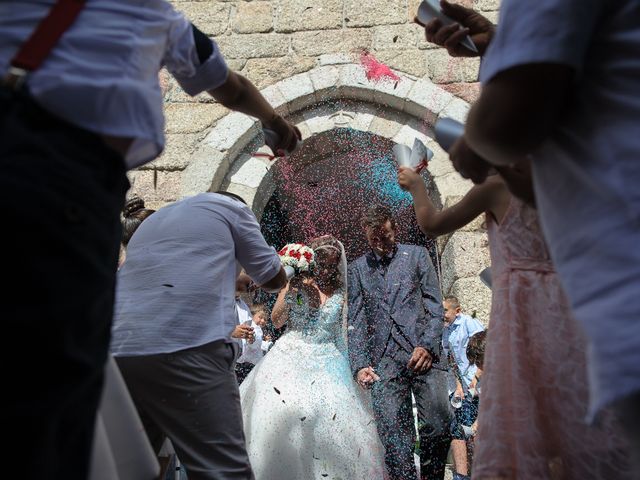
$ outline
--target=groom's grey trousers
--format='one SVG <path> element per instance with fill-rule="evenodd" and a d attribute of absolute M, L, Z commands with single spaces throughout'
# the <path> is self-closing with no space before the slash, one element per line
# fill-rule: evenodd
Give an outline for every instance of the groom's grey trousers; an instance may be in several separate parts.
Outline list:
<path fill-rule="evenodd" d="M 375 382 L 372 391 L 373 404 L 379 435 L 385 447 L 385 460 L 390 480 L 413 480 L 417 478 L 414 460 L 414 448 L 416 439 L 411 397 L 412 391 L 417 404 L 420 447 L 421 479 L 426 480 L 440 480 L 444 478 L 445 465 L 451 439 L 450 428 L 452 413 L 447 393 L 447 372 L 433 368 L 423 375 L 417 375 L 406 368 L 411 355 L 412 349 L 399 337 L 391 335 L 384 354 L 376 369 L 381 381 Z"/>
<path fill-rule="evenodd" d="M 180 460 L 187 470 L 188 480 L 254 480 L 246 450 L 238 386 L 234 368 L 238 346 L 222 341 L 216 341 L 204 345 L 171 353 L 132 357 L 118 357 L 116 360 L 137 408 L 152 445 L 157 453 L 166 436 L 170 438 Z"/>

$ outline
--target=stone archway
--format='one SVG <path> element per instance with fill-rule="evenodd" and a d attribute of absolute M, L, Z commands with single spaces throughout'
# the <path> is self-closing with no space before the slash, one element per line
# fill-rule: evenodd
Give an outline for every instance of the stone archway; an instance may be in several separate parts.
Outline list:
<path fill-rule="evenodd" d="M 386 82 L 374 84 L 368 81 L 360 65 L 347 63 L 334 65 L 323 65 L 308 72 L 285 79 L 263 90 L 263 94 L 277 110 L 300 128 L 306 140 L 334 129 L 347 127 L 380 136 L 396 143 L 412 146 L 415 138 L 422 140 L 435 154 L 429 166 L 435 188 L 432 193 L 435 200 L 445 206 L 455 203 L 469 190 L 471 183 L 460 178 L 451 166 L 447 156 L 434 141 L 430 127 L 438 117 L 449 117 L 464 121 L 469 107 L 468 103 L 456 97 L 427 80 L 403 76 L 398 83 Z M 259 219 L 275 187 L 271 179 L 272 162 L 253 155 L 254 152 L 268 152 L 263 143 L 259 123 L 240 113 L 230 113 L 216 124 L 199 145 L 183 174 L 181 191 L 183 196 L 201 192 L 223 189 L 239 194 L 248 201 Z M 479 280 L 478 273 L 489 264 L 488 242 L 479 220 L 452 235 L 439 239 L 438 248 L 441 258 L 443 293 L 458 296 L 469 312 L 476 310 L 483 321 L 487 322 L 490 302 L 490 292 Z"/>

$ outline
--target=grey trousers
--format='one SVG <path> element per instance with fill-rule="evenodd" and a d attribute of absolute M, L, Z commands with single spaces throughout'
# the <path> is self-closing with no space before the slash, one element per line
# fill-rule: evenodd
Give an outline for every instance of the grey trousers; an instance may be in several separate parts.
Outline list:
<path fill-rule="evenodd" d="M 446 460 L 451 440 L 450 425 L 453 416 L 447 393 L 447 372 L 431 368 L 425 375 L 416 375 L 405 368 L 410 356 L 403 352 L 397 352 L 392 356 L 385 356 L 375 370 L 381 380 L 375 383 L 372 389 L 373 406 L 379 434 L 385 449 L 385 461 L 390 480 L 415 480 L 417 477 L 414 460 L 414 450 L 416 438 L 412 408 L 411 393 L 415 396 L 418 412 L 418 428 L 420 439 L 421 478 L 425 480 L 440 480 L 444 478 Z"/>
<path fill-rule="evenodd" d="M 246 450 L 238 386 L 234 370 L 236 353 L 233 345 L 220 340 L 205 345 L 167 354 L 115 358 L 138 410 L 148 436 L 157 453 L 166 437 L 170 438 L 180 460 L 185 467 L 190 480 L 253 480 L 253 476 Z"/>

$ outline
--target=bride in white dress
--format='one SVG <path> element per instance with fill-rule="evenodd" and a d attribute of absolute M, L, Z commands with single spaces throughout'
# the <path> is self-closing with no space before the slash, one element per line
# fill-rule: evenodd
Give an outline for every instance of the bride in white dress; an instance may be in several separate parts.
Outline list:
<path fill-rule="evenodd" d="M 384 478 L 384 456 L 367 394 L 353 380 L 346 349 L 346 259 L 342 244 L 333 237 L 326 236 L 311 242 L 318 264 L 312 277 L 295 277 L 279 296 L 272 313 L 275 325 L 289 324 L 287 331 L 241 385 L 240 390 L 247 449 L 256 480 L 375 480 Z"/>

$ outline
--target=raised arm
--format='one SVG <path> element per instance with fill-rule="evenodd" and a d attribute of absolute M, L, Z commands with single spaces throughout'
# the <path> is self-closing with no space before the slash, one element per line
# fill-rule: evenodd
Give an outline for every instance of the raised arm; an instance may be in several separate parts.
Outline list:
<path fill-rule="evenodd" d="M 465 138 L 469 146 L 483 158 L 493 165 L 504 166 L 519 162 L 538 147 L 549 137 L 565 110 L 575 72 L 572 68 L 566 65 L 547 63 L 533 63 L 512 68 L 498 74 L 483 87 L 481 96 L 471 109 L 466 123 Z"/>
<path fill-rule="evenodd" d="M 301 134 L 297 127 L 293 126 L 276 113 L 273 108 L 251 82 L 241 75 L 230 70 L 226 82 L 216 89 L 207 92 L 227 108 L 253 116 L 259 119 L 265 127 L 277 132 L 282 139 L 277 149 L 292 151 L 297 143 L 301 138 Z"/>
<path fill-rule="evenodd" d="M 285 297 L 289 290 L 289 285 L 279 292 L 277 299 L 272 310 L 271 316 L 272 322 L 275 328 L 280 329 L 287 322 L 289 314 L 289 307 L 287 304 Z"/>
<path fill-rule="evenodd" d="M 453 232 L 473 221 L 477 216 L 487 211 L 493 213 L 496 218 L 501 219 L 509 201 L 509 193 L 503 182 L 496 176 L 489 177 L 482 185 L 474 185 L 460 201 L 451 207 L 443 210 L 438 210 L 430 198 L 422 177 L 411 169 L 406 167 L 401 167 L 398 177 L 400 186 L 411 193 L 414 203 L 414 207 L 418 224 L 421 230 L 430 237 L 434 237 Z"/>
<path fill-rule="evenodd" d="M 226 108 L 250 115 L 260 120 L 264 126 L 278 133 L 281 139 L 280 143 L 276 146 L 276 150 L 292 151 L 301 136 L 298 129 L 278 115 L 259 91 L 249 80 L 229 69 L 216 42 L 190 23 L 181 15 L 173 11 L 174 24 L 171 29 L 168 41 L 168 49 L 162 61 L 187 93 L 194 96 L 205 90 Z M 194 60 L 194 52 L 198 58 Z M 167 5 L 167 9 L 173 9 Z"/>

